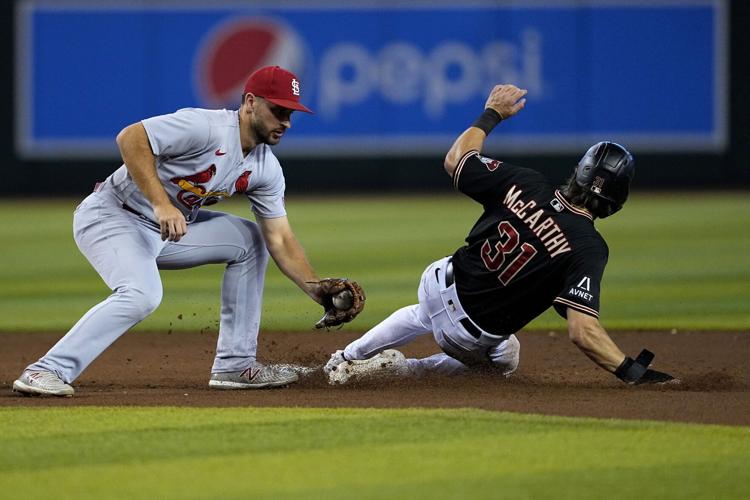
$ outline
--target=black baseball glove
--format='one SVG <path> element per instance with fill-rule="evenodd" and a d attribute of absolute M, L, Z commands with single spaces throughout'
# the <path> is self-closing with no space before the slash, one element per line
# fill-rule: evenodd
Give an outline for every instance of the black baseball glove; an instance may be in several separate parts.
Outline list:
<path fill-rule="evenodd" d="M 679 380 L 667 373 L 648 368 L 652 361 L 655 355 L 644 348 L 635 360 L 629 357 L 624 360 L 614 373 L 621 380 L 626 383 L 631 385 L 654 384 L 679 383 Z"/>
<path fill-rule="evenodd" d="M 315 325 L 316 329 L 338 326 L 351 321 L 363 310 L 366 298 L 363 289 L 357 282 L 349 280 L 345 278 L 327 278 L 318 282 L 322 293 L 322 304 L 325 311 L 324 315 Z"/>

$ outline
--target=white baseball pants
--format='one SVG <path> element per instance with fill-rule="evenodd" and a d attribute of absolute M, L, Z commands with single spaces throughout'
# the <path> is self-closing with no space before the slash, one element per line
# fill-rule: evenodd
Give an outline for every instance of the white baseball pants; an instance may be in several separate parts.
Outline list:
<path fill-rule="evenodd" d="M 260 230 L 255 223 L 233 215 L 202 210 L 179 242 L 162 241 L 159 229 L 154 223 L 125 210 L 119 200 L 106 186 L 101 191 L 92 193 L 76 209 L 74 217 L 74 238 L 79 248 L 113 293 L 105 300 L 91 308 L 51 350 L 28 368 L 52 371 L 67 383 L 71 383 L 106 349 L 120 336 L 155 310 L 162 300 L 162 285 L 158 269 L 183 269 L 211 263 L 226 263 L 222 282 L 219 338 L 212 372 L 242 371 L 255 360 L 261 312 L 261 304 L 268 253 Z"/>
<path fill-rule="evenodd" d="M 407 360 L 412 373 L 419 375 L 429 372 L 445 374 L 455 374 L 473 367 L 491 367 L 504 374 L 510 374 L 517 368 L 519 361 L 520 345 L 515 335 L 498 336 L 487 333 L 476 325 L 474 335 L 465 329 L 461 321 L 471 321 L 458 300 L 455 283 L 446 287 L 445 274 L 449 256 L 429 265 L 422 275 L 418 293 L 419 303 L 400 309 L 344 348 L 344 356 L 350 360 L 368 359 L 384 350 L 404 345 L 414 340 L 417 336 L 432 332 L 436 341 L 444 352 L 425 358 Z"/>

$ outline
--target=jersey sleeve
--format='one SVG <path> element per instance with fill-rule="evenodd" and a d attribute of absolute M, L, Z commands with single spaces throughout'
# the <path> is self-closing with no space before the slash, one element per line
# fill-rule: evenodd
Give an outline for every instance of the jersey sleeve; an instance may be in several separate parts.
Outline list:
<path fill-rule="evenodd" d="M 141 121 L 145 129 L 154 155 L 174 157 L 187 155 L 204 151 L 209 143 L 211 130 L 207 117 L 203 115 L 196 109 L 186 108 L 171 114 L 157 116 Z"/>
<path fill-rule="evenodd" d="M 563 317 L 567 317 L 567 311 L 568 307 L 588 315 L 598 318 L 600 303 L 600 286 L 607 260 L 607 253 L 603 252 L 590 255 L 582 256 L 573 262 L 566 276 L 565 286 L 553 301 L 556 311 Z"/>
<path fill-rule="evenodd" d="M 252 189 L 248 190 L 246 194 L 251 204 L 251 209 L 256 216 L 263 218 L 276 218 L 285 216 L 286 212 L 284 203 L 285 183 L 282 169 L 278 161 L 275 157 L 271 156 L 270 160 L 266 164 L 263 170 L 257 185 Z"/>
<path fill-rule="evenodd" d="M 478 151 L 469 151 L 461 158 L 453 176 L 453 184 L 456 189 L 477 201 L 483 203 L 495 199 L 505 185 L 509 175 L 509 171 L 513 167 L 498 160 L 480 155 Z"/>

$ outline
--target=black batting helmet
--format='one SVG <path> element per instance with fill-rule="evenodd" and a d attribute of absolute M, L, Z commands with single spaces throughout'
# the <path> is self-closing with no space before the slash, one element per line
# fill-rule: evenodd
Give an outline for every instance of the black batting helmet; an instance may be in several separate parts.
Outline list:
<path fill-rule="evenodd" d="M 635 161 L 631 153 L 619 144 L 605 141 L 591 146 L 578 163 L 575 173 L 575 183 L 600 199 L 605 200 L 607 208 L 599 216 L 604 218 L 620 210 L 627 199 L 630 185 L 635 173 Z"/>

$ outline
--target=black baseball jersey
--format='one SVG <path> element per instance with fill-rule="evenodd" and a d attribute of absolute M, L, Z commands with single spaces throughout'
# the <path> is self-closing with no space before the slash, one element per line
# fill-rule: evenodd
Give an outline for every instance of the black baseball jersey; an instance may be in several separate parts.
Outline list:
<path fill-rule="evenodd" d="M 502 335 L 515 333 L 553 304 L 561 316 L 565 317 L 568 307 L 598 318 L 600 283 L 608 257 L 608 246 L 594 227 L 592 215 L 570 204 L 543 175 L 534 170 L 515 166 L 482 156 L 475 150 L 464 155 L 454 172 L 454 187 L 483 205 L 484 211 L 466 238 L 466 245 L 458 249 L 452 258 L 458 295 L 464 309 L 475 323 L 487 332 Z"/>

